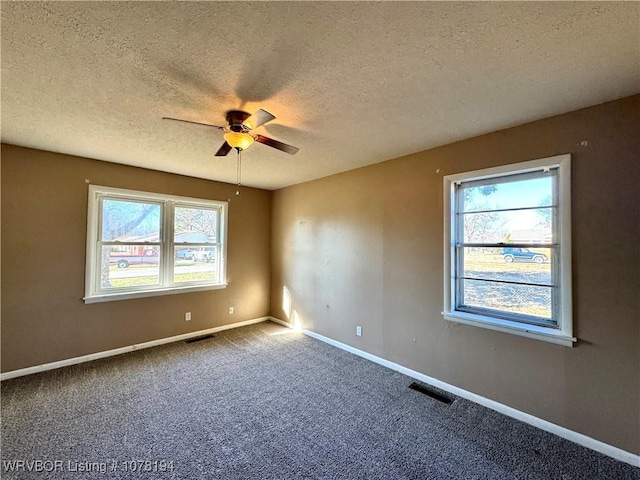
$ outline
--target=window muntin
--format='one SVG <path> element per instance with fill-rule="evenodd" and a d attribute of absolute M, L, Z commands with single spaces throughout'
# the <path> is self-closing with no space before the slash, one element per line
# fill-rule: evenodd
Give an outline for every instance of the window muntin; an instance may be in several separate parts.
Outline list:
<path fill-rule="evenodd" d="M 570 174 L 570 159 L 568 155 L 445 177 L 445 303 L 444 314 L 447 319 L 516 333 L 520 330 L 530 336 L 551 336 L 556 343 L 570 344 L 574 340 L 571 335 L 570 210 L 569 178 Z"/>
<path fill-rule="evenodd" d="M 178 292 L 197 289 L 220 288 L 226 286 L 225 261 L 226 202 L 220 202 L 124 190 L 107 187 L 89 186 L 89 202 L 87 247 L 87 270 L 85 294 L 85 303 Z"/>

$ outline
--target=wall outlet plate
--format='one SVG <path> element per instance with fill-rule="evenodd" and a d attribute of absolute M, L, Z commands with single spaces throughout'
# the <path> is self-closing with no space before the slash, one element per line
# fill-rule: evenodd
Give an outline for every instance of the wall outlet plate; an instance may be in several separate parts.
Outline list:
<path fill-rule="evenodd" d="M 358 336 L 362 336 L 362 328 L 359 324 L 357 327 L 356 325 L 356 335 Z"/>
<path fill-rule="evenodd" d="M 191 321 L 191 312 L 186 312 L 185 315 L 185 321 Z"/>

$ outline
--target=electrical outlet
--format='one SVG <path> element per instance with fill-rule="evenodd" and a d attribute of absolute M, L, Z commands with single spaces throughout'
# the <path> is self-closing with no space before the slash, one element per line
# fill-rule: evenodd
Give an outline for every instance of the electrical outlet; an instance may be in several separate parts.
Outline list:
<path fill-rule="evenodd" d="M 186 312 L 185 315 L 185 321 L 191 321 L 191 312 Z"/>
<path fill-rule="evenodd" d="M 234 307 L 232 306 L 230 306 L 228 310 L 228 312 L 230 315 L 234 314 Z"/>
<path fill-rule="evenodd" d="M 356 335 L 358 336 L 362 336 L 362 327 L 359 325 L 357 325 L 356 328 Z"/>

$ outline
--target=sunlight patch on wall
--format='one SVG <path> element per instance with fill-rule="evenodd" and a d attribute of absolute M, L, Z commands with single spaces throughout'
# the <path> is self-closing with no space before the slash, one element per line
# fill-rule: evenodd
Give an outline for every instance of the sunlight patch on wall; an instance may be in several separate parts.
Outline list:
<path fill-rule="evenodd" d="M 283 286 L 282 309 L 286 318 L 289 328 L 275 333 L 271 333 L 270 335 L 281 335 L 289 333 L 299 332 L 302 330 L 304 323 L 303 319 L 293 307 L 294 301 L 290 291 L 287 286 Z"/>
<path fill-rule="evenodd" d="M 283 285 L 282 308 L 287 319 L 287 320 L 291 320 L 292 308 L 292 299 L 291 294 L 287 287 Z"/>
<path fill-rule="evenodd" d="M 303 319 L 298 313 L 296 310 L 293 310 L 292 317 L 293 330 L 301 330 L 304 324 L 304 320 Z"/>

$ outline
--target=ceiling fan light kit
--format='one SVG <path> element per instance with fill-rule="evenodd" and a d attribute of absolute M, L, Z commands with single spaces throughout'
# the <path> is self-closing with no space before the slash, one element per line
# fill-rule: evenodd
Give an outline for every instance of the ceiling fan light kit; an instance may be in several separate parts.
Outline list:
<path fill-rule="evenodd" d="M 254 143 L 254 138 L 248 133 L 229 132 L 224 134 L 224 138 L 227 143 L 233 148 L 237 150 L 245 150 Z"/>

